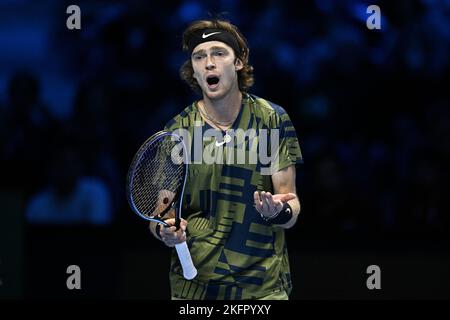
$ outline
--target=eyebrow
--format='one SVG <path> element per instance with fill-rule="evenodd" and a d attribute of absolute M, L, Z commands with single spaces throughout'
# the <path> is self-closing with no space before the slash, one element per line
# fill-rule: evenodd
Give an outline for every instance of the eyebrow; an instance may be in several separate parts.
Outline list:
<path fill-rule="evenodd" d="M 214 46 L 209 49 L 210 51 L 219 50 L 223 50 L 227 52 L 228 54 L 228 50 L 225 47 L 221 46 Z M 197 54 L 205 53 L 206 51 L 205 49 L 201 49 L 201 50 L 196 51 L 192 53 L 192 57 L 193 56 Z"/>

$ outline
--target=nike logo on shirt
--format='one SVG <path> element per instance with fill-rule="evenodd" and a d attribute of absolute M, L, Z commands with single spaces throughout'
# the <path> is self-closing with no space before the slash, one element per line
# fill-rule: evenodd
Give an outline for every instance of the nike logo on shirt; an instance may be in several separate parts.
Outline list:
<path fill-rule="evenodd" d="M 203 33 L 202 36 L 203 39 L 207 38 L 212 35 L 217 34 L 222 32 L 214 32 L 207 34 Z"/>
<path fill-rule="evenodd" d="M 215 141 L 216 148 L 217 147 L 221 146 L 226 143 L 226 141 L 222 141 L 222 142 Z"/>
<path fill-rule="evenodd" d="M 232 141 L 232 138 L 227 132 L 223 138 L 223 141 L 219 142 L 216 139 L 215 143 L 216 147 L 222 146 L 224 144 Z"/>

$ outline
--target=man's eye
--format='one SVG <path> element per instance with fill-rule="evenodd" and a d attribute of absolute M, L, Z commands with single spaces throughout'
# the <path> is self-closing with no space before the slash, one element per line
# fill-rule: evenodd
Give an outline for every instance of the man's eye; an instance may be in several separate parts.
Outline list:
<path fill-rule="evenodd" d="M 194 60 L 200 60 L 202 57 L 198 55 L 199 56 L 194 56 Z"/>

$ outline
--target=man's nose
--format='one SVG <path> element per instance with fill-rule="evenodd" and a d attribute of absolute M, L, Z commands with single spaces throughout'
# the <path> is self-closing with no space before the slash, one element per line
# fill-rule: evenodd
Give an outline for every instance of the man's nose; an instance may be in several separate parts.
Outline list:
<path fill-rule="evenodd" d="M 215 64 L 213 59 L 209 56 L 207 56 L 206 61 L 206 68 L 207 70 L 211 70 L 215 68 Z"/>

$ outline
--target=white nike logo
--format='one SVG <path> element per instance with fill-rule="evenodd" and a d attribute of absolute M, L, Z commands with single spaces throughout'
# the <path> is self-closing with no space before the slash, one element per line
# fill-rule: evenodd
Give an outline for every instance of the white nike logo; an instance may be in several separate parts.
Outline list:
<path fill-rule="evenodd" d="M 222 142 L 218 142 L 216 139 L 215 143 L 216 147 L 218 147 L 224 144 L 232 141 L 232 138 L 227 132 L 223 138 Z"/>
<path fill-rule="evenodd" d="M 207 34 L 203 33 L 202 36 L 203 39 L 207 38 L 212 35 L 217 34 L 222 32 L 214 32 Z"/>

